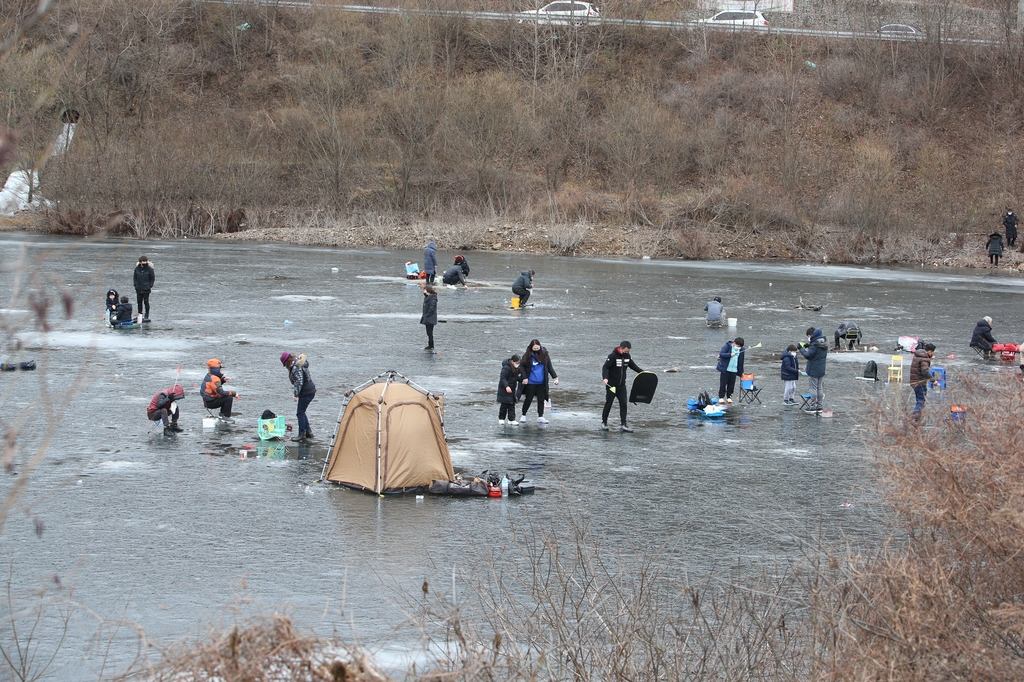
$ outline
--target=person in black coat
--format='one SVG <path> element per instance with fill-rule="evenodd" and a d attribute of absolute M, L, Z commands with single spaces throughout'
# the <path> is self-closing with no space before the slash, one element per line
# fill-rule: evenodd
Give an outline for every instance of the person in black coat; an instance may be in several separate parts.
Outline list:
<path fill-rule="evenodd" d="M 456 285 L 461 284 L 464 288 L 468 288 L 462 268 L 457 264 L 455 264 L 446 271 L 442 277 L 442 282 L 447 285 Z"/>
<path fill-rule="evenodd" d="M 470 267 L 468 264 L 468 262 L 463 255 L 459 254 L 454 257 L 454 263 L 459 266 L 462 271 L 464 276 L 468 279 L 470 272 Z"/>
<path fill-rule="evenodd" d="M 970 343 L 970 347 L 976 348 L 982 351 L 986 358 L 991 353 L 993 344 L 998 343 L 992 334 L 992 326 L 993 322 L 991 317 L 986 316 L 977 322 L 976 326 L 973 331 Z"/>
<path fill-rule="evenodd" d="M 497 401 L 500 405 L 499 412 L 499 425 L 508 424 L 514 426 L 518 426 L 516 419 L 516 402 L 519 396 L 519 390 L 521 377 L 520 356 L 514 355 L 503 361 L 497 392 Z"/>
<path fill-rule="evenodd" d="M 991 265 L 998 267 L 998 261 L 1003 252 L 1003 238 L 1001 234 L 997 232 L 994 232 L 988 236 L 987 249 Z"/>
<path fill-rule="evenodd" d="M 1018 233 L 1017 229 L 1018 223 L 1018 218 L 1010 208 L 1007 208 L 1002 220 L 1005 231 L 1007 243 L 1007 247 L 1014 247 Z"/>
<path fill-rule="evenodd" d="M 137 294 L 137 308 L 143 315 L 143 322 L 150 323 L 150 306 L 149 297 L 152 289 L 155 283 L 155 271 L 149 263 L 147 256 L 142 254 L 134 271 L 134 287 Z"/>
<path fill-rule="evenodd" d="M 131 324 L 134 320 L 133 315 L 133 308 L 127 296 L 121 296 L 120 301 L 115 310 L 115 314 L 112 320 L 112 324 L 117 325 L 125 323 Z"/>
<path fill-rule="evenodd" d="M 117 308 L 119 301 L 119 295 L 117 291 L 111 288 L 107 293 L 105 300 L 105 318 L 108 324 L 112 324 L 116 316 Z"/>
<path fill-rule="evenodd" d="M 628 393 L 626 385 L 627 368 L 632 369 L 638 373 L 644 371 L 635 364 L 631 358 L 631 342 L 623 341 L 613 352 L 609 354 L 602 368 L 603 382 L 606 388 L 606 401 L 602 415 L 602 430 L 608 430 L 607 422 L 613 402 L 618 399 L 620 413 L 621 431 L 631 432 L 633 429 L 627 425 L 627 401 Z"/>
<path fill-rule="evenodd" d="M 428 345 L 423 349 L 432 351 L 434 348 L 434 341 L 433 332 L 434 328 L 437 323 L 437 292 L 429 285 L 424 286 L 424 298 L 420 323 L 425 325 L 428 339 Z"/>

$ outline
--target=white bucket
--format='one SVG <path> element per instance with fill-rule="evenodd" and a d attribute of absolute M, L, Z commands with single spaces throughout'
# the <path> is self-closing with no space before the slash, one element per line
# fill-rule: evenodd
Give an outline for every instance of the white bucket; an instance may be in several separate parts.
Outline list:
<path fill-rule="evenodd" d="M 214 428 L 219 420 L 216 418 L 211 418 L 207 417 L 202 419 L 203 428 Z"/>
<path fill-rule="evenodd" d="M 733 317 L 727 318 L 728 327 L 736 327 L 737 325 L 737 318 L 731 318 Z"/>

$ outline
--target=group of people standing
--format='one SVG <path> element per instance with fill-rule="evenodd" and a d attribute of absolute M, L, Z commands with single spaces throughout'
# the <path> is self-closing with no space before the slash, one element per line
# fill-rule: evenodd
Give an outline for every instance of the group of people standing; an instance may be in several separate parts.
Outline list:
<path fill-rule="evenodd" d="M 1006 247 L 1014 247 L 1018 234 L 1018 218 L 1014 212 L 1008 207 L 1002 218 L 1002 221 L 1005 233 Z M 995 230 L 988 238 L 986 246 L 989 257 L 990 265 L 998 267 L 999 258 L 1002 256 L 1004 250 L 1003 235 Z"/>
<path fill-rule="evenodd" d="M 133 282 L 136 293 L 137 303 L 137 311 L 141 317 L 140 323 L 150 323 L 150 305 L 149 298 L 156 279 L 155 270 L 151 265 L 146 255 L 141 255 L 133 273 Z M 105 319 L 110 326 L 118 326 L 137 323 L 135 313 L 128 297 L 119 295 L 116 289 L 109 289 L 106 295 L 105 302 Z"/>

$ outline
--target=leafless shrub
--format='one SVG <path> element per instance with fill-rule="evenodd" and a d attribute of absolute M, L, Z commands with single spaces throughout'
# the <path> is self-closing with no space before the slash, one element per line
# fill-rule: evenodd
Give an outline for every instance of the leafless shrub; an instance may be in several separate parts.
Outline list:
<path fill-rule="evenodd" d="M 711 258 L 715 255 L 717 245 L 715 237 L 715 231 L 713 227 L 705 223 L 687 220 L 683 220 L 678 222 L 675 228 L 675 255 L 687 260 L 703 260 Z"/>
<path fill-rule="evenodd" d="M 559 255 L 574 255 L 584 243 L 591 230 L 591 226 L 584 221 L 578 221 L 574 223 L 555 223 L 544 228 L 549 245 Z"/>

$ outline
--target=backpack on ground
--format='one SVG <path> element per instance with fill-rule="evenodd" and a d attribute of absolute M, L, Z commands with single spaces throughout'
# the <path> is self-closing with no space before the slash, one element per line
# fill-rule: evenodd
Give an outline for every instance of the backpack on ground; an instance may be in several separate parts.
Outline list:
<path fill-rule="evenodd" d="M 863 374 L 864 378 L 873 380 L 878 382 L 878 372 L 877 363 L 873 360 L 867 362 Z"/>

